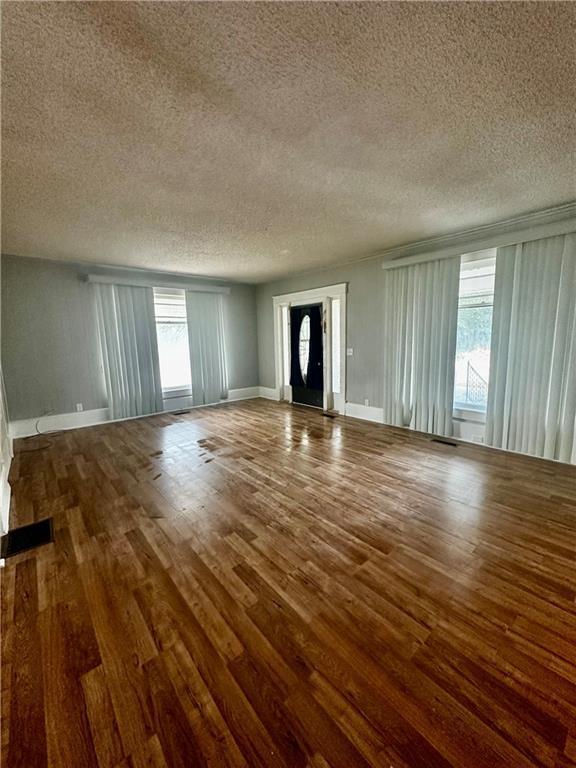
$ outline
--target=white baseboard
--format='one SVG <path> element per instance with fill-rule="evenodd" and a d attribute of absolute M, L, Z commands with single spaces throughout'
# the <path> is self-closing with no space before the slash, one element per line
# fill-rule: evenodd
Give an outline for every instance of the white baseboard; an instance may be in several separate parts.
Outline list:
<path fill-rule="evenodd" d="M 10 436 L 14 439 L 31 436 L 48 432 L 80 428 L 110 421 L 108 408 L 101 408 L 84 411 L 49 415 L 34 418 L 11 421 L 9 425 Z"/>
<path fill-rule="evenodd" d="M 127 419 L 110 420 L 108 407 L 78 412 L 55 414 L 29 419 L 18 420 L 10 422 L 9 427 L 10 436 L 14 439 L 32 436 L 57 431 L 74 429 L 106 423 L 113 421 L 122 421 Z M 259 386 L 230 390 L 227 401 L 222 399 L 221 403 L 261 397 Z M 178 398 L 170 401 L 165 401 L 165 412 L 188 409 L 195 407 L 209 407 L 207 406 L 192 406 L 189 398 Z"/>
<path fill-rule="evenodd" d="M 258 388 L 259 390 L 259 397 L 278 401 L 280 399 L 278 390 L 275 388 L 262 387 L 262 386 Z"/>
<path fill-rule="evenodd" d="M 345 415 L 351 417 L 382 424 L 384 421 L 384 417 L 383 408 L 368 406 L 347 402 L 345 405 Z"/>
<path fill-rule="evenodd" d="M 229 390 L 227 398 L 222 400 L 217 403 L 207 404 L 214 405 L 230 402 L 259 398 L 259 387 L 254 387 L 249 387 Z M 164 400 L 164 412 L 179 411 L 199 407 L 207 407 L 207 405 L 194 405 L 191 395 L 182 397 L 172 398 Z"/>
<path fill-rule="evenodd" d="M 10 422 L 9 429 L 11 438 L 16 439 L 56 431 L 74 429 L 115 421 L 109 418 L 109 412 L 107 408 L 103 408 L 84 411 L 49 415 L 37 418 L 18 420 Z M 260 397 L 272 400 L 279 401 L 279 393 L 275 388 L 259 387 L 250 387 L 230 390 L 228 400 L 220 401 L 224 403 Z M 378 423 L 383 423 L 383 409 L 375 407 L 351 403 L 345 403 L 345 415 L 351 417 Z M 167 408 L 165 412 L 177 409 L 187 409 L 194 407 L 187 404 L 174 403 L 174 408 Z"/>
<path fill-rule="evenodd" d="M 455 418 L 453 424 L 454 429 L 453 433 L 453 437 L 464 442 L 470 442 L 484 444 L 485 440 L 485 424 L 481 423 L 479 419 L 472 421 L 465 419 L 459 419 Z M 380 408 L 351 403 L 345 403 L 345 415 L 351 417 L 381 424 L 384 424 L 384 413 L 382 408 Z M 410 429 L 408 426 L 398 428 L 406 429 Z"/>
<path fill-rule="evenodd" d="M 253 387 L 249 387 L 238 389 L 233 389 L 229 390 L 228 395 L 228 401 L 234 401 L 257 398 L 260 396 L 259 387 L 255 386 Z"/>

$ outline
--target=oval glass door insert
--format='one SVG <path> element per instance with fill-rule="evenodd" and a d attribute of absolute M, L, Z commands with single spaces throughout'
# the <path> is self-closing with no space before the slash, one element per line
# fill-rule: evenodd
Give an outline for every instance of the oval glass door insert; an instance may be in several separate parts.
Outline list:
<path fill-rule="evenodd" d="M 302 318 L 299 335 L 299 361 L 302 378 L 305 384 L 307 379 L 307 375 L 309 358 L 310 334 L 310 315 L 306 315 Z"/>

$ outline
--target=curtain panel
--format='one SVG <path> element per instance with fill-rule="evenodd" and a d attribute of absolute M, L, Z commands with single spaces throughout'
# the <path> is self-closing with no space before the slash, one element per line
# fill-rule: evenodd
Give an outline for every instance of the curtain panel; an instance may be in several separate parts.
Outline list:
<path fill-rule="evenodd" d="M 193 405 L 200 405 L 218 402 L 228 397 L 228 389 L 224 335 L 223 304 L 222 295 L 214 293 L 203 293 L 196 291 L 186 291 L 186 305 L 189 339 Z"/>
<path fill-rule="evenodd" d="M 490 374 L 487 413 L 487 443 L 492 446 L 576 464 L 576 233 L 499 248 L 497 255 Z"/>
<path fill-rule="evenodd" d="M 163 404 L 156 333 L 153 292 L 153 288 L 107 284 L 94 284 L 99 333 L 108 399 L 111 420 L 154 413 L 162 410 Z"/>
<path fill-rule="evenodd" d="M 386 270 L 384 277 L 384 332 L 385 338 L 384 361 L 384 423 L 408 427 L 413 429 L 448 436 L 452 435 L 452 419 L 454 388 L 454 374 L 457 328 L 460 257 L 455 257 Z"/>

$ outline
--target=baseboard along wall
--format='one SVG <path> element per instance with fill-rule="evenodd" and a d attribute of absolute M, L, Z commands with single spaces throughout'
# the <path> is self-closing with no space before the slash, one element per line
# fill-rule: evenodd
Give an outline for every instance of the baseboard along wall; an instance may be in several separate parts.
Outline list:
<path fill-rule="evenodd" d="M 354 403 L 346 402 L 345 405 L 345 416 L 378 423 L 384 423 L 384 413 L 383 408 L 381 408 L 370 406 L 366 406 Z"/>
<path fill-rule="evenodd" d="M 74 429 L 97 425 L 119 420 L 110 419 L 108 407 L 77 412 L 54 414 L 28 419 L 10 421 L 9 430 L 12 440 L 56 431 Z M 216 404 L 268 396 L 260 395 L 260 387 L 249 387 L 230 390 L 228 398 Z M 187 398 L 180 398 L 176 401 L 167 402 L 165 412 L 205 406 L 192 406 Z"/>

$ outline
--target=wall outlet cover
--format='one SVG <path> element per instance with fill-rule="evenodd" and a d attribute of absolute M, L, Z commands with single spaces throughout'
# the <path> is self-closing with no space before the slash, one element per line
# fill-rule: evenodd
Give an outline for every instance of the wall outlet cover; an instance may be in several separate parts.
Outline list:
<path fill-rule="evenodd" d="M 349 356 L 353 356 L 353 352 L 354 352 L 353 348 L 347 348 L 346 351 L 346 355 Z"/>
<path fill-rule="evenodd" d="M 370 403 L 369 399 L 367 398 L 365 399 L 364 400 L 364 405 L 367 407 L 369 407 Z"/>
<path fill-rule="evenodd" d="M 76 406 L 76 411 L 78 412 L 82 412 L 83 410 L 83 404 L 81 403 L 77 403 Z"/>

